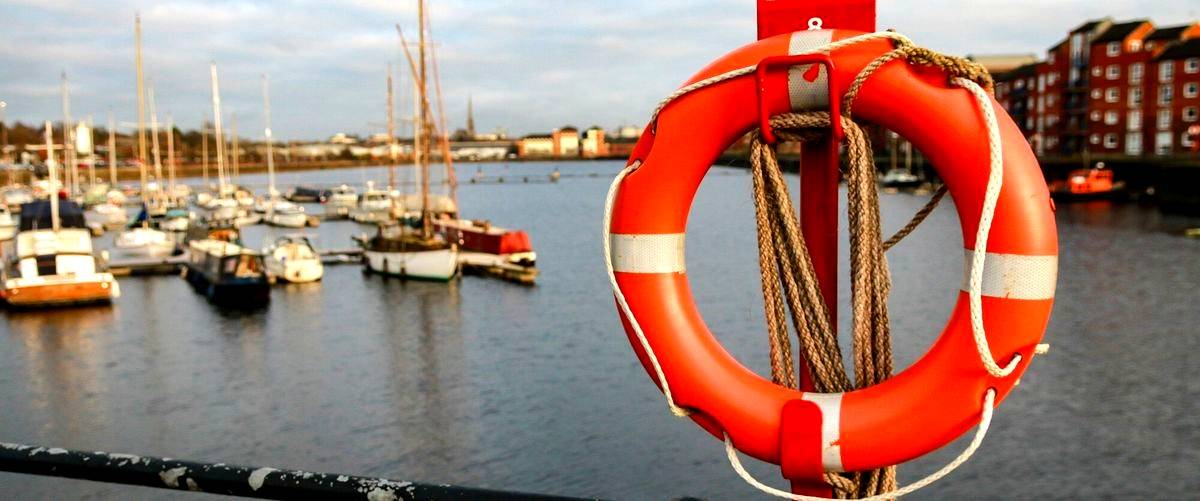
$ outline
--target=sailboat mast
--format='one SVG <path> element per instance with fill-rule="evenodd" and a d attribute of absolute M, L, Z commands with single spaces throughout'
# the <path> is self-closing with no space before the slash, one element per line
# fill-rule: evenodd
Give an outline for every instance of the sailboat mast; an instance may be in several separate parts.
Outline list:
<path fill-rule="evenodd" d="M 419 35 L 418 40 L 419 65 L 418 69 L 420 96 L 421 104 L 418 115 L 422 140 L 422 152 L 420 166 L 420 170 L 422 177 L 421 185 L 422 207 L 422 230 L 424 238 L 432 238 L 432 231 L 429 204 L 429 167 L 430 149 L 429 145 L 430 133 L 430 120 L 427 114 L 428 101 L 427 90 L 426 47 L 425 0 L 418 0 Z"/>
<path fill-rule="evenodd" d="M 168 196 L 174 197 L 176 176 L 176 164 L 174 148 L 174 128 L 173 117 L 168 114 L 167 139 L 167 163 L 169 180 L 168 185 Z"/>
<path fill-rule="evenodd" d="M 58 189 L 54 187 L 57 182 L 57 166 L 54 159 L 54 148 L 52 128 L 51 122 L 48 119 L 45 123 L 45 137 L 47 152 L 47 164 L 49 180 L 49 186 L 51 191 L 49 200 L 51 211 L 52 230 L 56 232 L 60 229 L 59 218 Z"/>
<path fill-rule="evenodd" d="M 267 156 L 267 164 L 269 180 L 268 195 L 271 200 L 275 199 L 277 191 L 275 181 L 275 175 L 273 155 L 273 144 L 272 136 L 268 77 L 265 73 L 262 77 L 264 107 L 264 118 L 265 124 L 264 133 L 266 142 Z"/>
<path fill-rule="evenodd" d="M 96 167 L 96 154 L 95 129 L 93 117 L 89 115 L 88 122 L 88 128 L 89 140 L 88 144 L 90 149 L 88 166 L 89 180 L 90 186 L 95 186 L 97 182 L 95 167 Z"/>
<path fill-rule="evenodd" d="M 157 183 L 159 192 L 161 193 L 163 186 L 162 166 L 161 161 L 158 124 L 154 89 L 152 85 L 149 89 L 149 100 L 151 119 L 152 147 L 152 153 L 155 172 L 155 179 Z"/>
<path fill-rule="evenodd" d="M 116 138 L 116 126 L 115 117 L 110 110 L 109 115 L 108 146 L 108 157 L 110 184 L 114 190 L 117 184 L 117 167 Z"/>
<path fill-rule="evenodd" d="M 232 163 L 232 178 L 235 185 L 239 183 L 240 179 L 239 161 L 240 153 L 237 131 L 237 121 L 236 112 L 231 115 L 230 133 L 231 137 L 231 150 L 230 155 Z"/>
<path fill-rule="evenodd" d="M 135 60 L 137 93 L 138 133 L 138 156 L 141 190 L 145 191 L 147 181 L 146 162 L 147 156 L 145 126 L 145 116 L 144 85 L 142 59 L 140 15 L 138 13 L 135 17 Z"/>
<path fill-rule="evenodd" d="M 395 141 L 394 100 L 393 76 L 391 63 L 389 61 L 387 75 L 387 101 L 386 105 L 387 115 L 387 133 L 388 137 L 387 142 L 390 161 L 388 173 L 388 184 L 389 190 L 396 188 L 396 165 L 397 161 Z"/>
<path fill-rule="evenodd" d="M 203 189 L 207 190 L 209 187 L 209 167 L 208 144 L 208 125 L 206 121 L 202 120 L 201 124 L 202 142 L 202 175 Z"/>
<path fill-rule="evenodd" d="M 73 144 L 74 128 L 70 113 L 69 94 L 68 79 L 65 70 L 61 75 L 61 94 L 63 117 L 63 138 L 64 160 L 64 176 L 67 182 L 64 184 L 67 189 L 69 194 L 75 194 L 76 177 L 77 175 L 74 154 Z"/>
<path fill-rule="evenodd" d="M 214 62 L 210 64 L 212 98 L 214 118 L 214 137 L 216 144 L 216 150 L 218 177 L 218 197 L 224 194 L 225 186 L 226 182 L 224 168 L 225 168 L 224 137 L 222 131 L 219 86 L 217 68 Z"/>

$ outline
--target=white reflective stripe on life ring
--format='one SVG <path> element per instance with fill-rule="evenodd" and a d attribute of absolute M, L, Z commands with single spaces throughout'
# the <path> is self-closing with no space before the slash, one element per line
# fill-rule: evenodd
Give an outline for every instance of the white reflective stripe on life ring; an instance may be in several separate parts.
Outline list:
<path fill-rule="evenodd" d="M 1002 298 L 1029 300 L 1045 300 L 1054 298 L 1056 286 L 1058 257 L 1054 255 L 1026 255 L 993 253 L 988 252 L 985 257 L 981 292 L 983 296 Z M 974 250 L 964 249 L 964 276 L 960 290 L 969 291 L 970 267 Z"/>
<path fill-rule="evenodd" d="M 682 273 L 686 271 L 684 252 L 685 233 L 672 233 L 670 234 L 610 234 L 611 258 L 614 272 L 635 273 Z"/>
<path fill-rule="evenodd" d="M 839 442 L 840 438 L 840 419 L 843 393 L 816 393 L 804 392 L 801 400 L 813 402 L 819 407 L 821 414 L 821 439 L 822 445 L 821 452 L 824 471 L 833 472 L 844 472 Z"/>

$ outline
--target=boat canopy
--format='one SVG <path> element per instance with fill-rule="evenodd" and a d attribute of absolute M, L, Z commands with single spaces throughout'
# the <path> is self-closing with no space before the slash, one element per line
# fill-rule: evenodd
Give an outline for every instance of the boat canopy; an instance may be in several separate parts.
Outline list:
<path fill-rule="evenodd" d="M 51 216 L 51 205 L 49 200 L 37 200 L 22 205 L 19 231 L 28 231 L 40 229 L 49 229 L 53 227 Z M 86 229 L 83 212 L 79 205 L 72 201 L 60 199 L 58 203 L 60 224 L 60 228 L 77 228 Z"/>

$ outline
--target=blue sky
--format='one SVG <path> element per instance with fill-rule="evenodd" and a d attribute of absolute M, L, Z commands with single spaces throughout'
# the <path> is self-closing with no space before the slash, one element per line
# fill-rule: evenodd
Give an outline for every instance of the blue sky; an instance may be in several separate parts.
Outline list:
<path fill-rule="evenodd" d="M 169 111 L 182 127 L 192 127 L 211 115 L 207 62 L 218 62 L 224 111 L 238 113 L 239 135 L 252 138 L 262 133 L 260 74 L 270 74 L 275 136 L 284 139 L 320 138 L 339 131 L 364 134 L 383 130 L 386 63 L 402 64 L 394 23 L 415 34 L 415 2 L 407 0 L 293 1 L 263 2 L 197 0 L 72 2 L 59 0 L 0 0 L 0 100 L 8 101 L 6 120 L 36 121 L 60 118 L 59 75 L 65 69 L 72 82 L 72 115 L 104 121 L 111 108 L 124 123 L 136 120 L 132 18 L 142 12 L 146 79 L 154 84 L 162 120 Z M 464 124 L 467 94 L 473 95 L 478 130 L 503 127 L 511 134 L 545 131 L 564 124 L 613 126 L 644 123 L 656 102 L 708 61 L 755 38 L 754 1 L 430 0 L 448 119 L 453 129 Z M 1060 39 L 1067 29 L 1090 17 L 1149 18 L 1159 25 L 1182 23 L 1200 17 L 1200 5 L 1193 0 L 1086 0 L 924 1 L 879 0 L 879 26 L 895 28 L 933 49 L 959 54 L 1039 52 Z M 398 113 L 409 113 L 409 79 L 398 79 Z"/>

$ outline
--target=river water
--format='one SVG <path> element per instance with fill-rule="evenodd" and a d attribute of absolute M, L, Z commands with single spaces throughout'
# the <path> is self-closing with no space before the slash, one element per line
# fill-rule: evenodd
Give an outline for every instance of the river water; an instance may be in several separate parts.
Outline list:
<path fill-rule="evenodd" d="M 689 421 L 672 418 L 656 388 L 637 363 L 615 314 L 600 254 L 599 230 L 604 194 L 619 162 L 480 165 L 487 175 L 599 174 L 564 178 L 557 184 L 465 185 L 459 190 L 463 214 L 529 230 L 539 256 L 540 284 L 529 288 L 471 276 L 449 285 L 382 279 L 351 265 L 328 266 L 323 283 L 275 287 L 270 307 L 254 314 L 216 310 L 177 276 L 121 277 L 122 296 L 113 306 L 39 312 L 4 312 L 0 321 L 0 441 L 310 470 L 567 495 L 629 499 L 707 498 L 742 499 L 758 496 L 730 470 L 721 444 Z M 913 498 L 1193 498 L 1200 489 L 1200 339 L 1200 241 L 1178 236 L 1200 219 L 1165 216 L 1151 208 L 1097 203 L 1058 206 L 1061 253 L 1057 300 L 1047 336 L 1053 351 L 1036 360 L 1013 395 L 998 410 L 989 436 L 973 460 Z M 761 374 L 768 373 L 748 176 L 741 170 L 716 168 L 701 188 L 690 222 L 687 259 L 695 297 L 709 325 L 734 356 Z M 961 238 L 953 208 L 945 203 L 917 232 L 888 255 L 895 282 L 891 303 L 897 367 L 906 367 L 930 346 L 948 316 L 962 274 Z M 0 473 L 0 498 L 193 499 L 201 495 Z M 280 184 L 386 179 L 383 168 L 285 174 Z M 901 468 L 901 481 L 916 480 L 953 458 L 967 443 L 960 441 Z M 885 229 L 895 229 L 925 201 L 918 196 L 882 195 Z M 351 248 L 350 236 L 369 229 L 345 221 L 324 223 L 315 232 L 323 248 Z M 278 230 L 258 226 L 244 232 L 248 243 L 267 243 Z M 780 486 L 777 469 L 750 463 L 751 472 Z"/>

